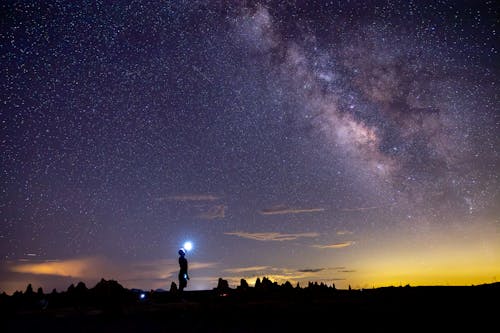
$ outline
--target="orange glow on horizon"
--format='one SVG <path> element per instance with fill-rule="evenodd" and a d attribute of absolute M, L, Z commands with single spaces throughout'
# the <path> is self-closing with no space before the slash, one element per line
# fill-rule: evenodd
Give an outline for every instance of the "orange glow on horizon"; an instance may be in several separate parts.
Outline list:
<path fill-rule="evenodd" d="M 94 276 L 96 266 L 100 266 L 100 261 L 97 259 L 76 259 L 70 260 L 52 262 L 32 263 L 20 264 L 12 266 L 10 270 L 19 273 L 25 273 L 39 275 L 54 275 L 68 277 L 85 277 Z"/>

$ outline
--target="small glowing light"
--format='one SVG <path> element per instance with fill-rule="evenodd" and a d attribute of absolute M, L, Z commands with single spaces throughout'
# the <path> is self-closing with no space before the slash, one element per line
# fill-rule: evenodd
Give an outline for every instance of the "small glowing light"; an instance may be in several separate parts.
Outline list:
<path fill-rule="evenodd" d="M 146 296 L 145 293 L 141 293 L 140 295 L 140 299 L 145 299 Z"/>
<path fill-rule="evenodd" d="M 193 247 L 192 243 L 188 241 L 189 242 L 185 242 L 183 247 L 186 251 L 190 251 Z"/>

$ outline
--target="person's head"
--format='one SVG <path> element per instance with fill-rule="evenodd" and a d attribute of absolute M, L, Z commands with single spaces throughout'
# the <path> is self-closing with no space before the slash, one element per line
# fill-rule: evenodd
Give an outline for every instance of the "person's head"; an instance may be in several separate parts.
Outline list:
<path fill-rule="evenodd" d="M 184 256 L 185 255 L 185 251 L 182 247 L 181 249 L 179 249 L 178 253 L 179 255 Z"/>

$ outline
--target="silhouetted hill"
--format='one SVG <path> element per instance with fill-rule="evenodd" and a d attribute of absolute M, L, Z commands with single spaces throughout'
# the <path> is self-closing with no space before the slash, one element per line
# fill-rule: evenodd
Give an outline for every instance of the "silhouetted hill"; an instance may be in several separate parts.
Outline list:
<path fill-rule="evenodd" d="M 373 289 L 345 290 L 322 284 L 310 283 L 305 287 L 293 286 L 289 283 L 279 285 L 264 277 L 251 288 L 244 279 L 237 288 L 230 288 L 226 280 L 220 278 L 216 288 L 209 290 L 179 292 L 176 288 L 169 291 L 144 291 L 140 289 L 126 289 L 116 281 L 103 279 L 92 288 L 87 288 L 83 282 L 71 286 L 64 292 L 43 293 L 40 287 L 35 293 L 30 284 L 24 292 L 17 292 L 10 296 L 5 294 L 0 295 L 1 318 L 6 328 L 3 332 L 45 331 L 50 332 L 254 332 L 309 331 L 329 329 L 360 329 L 404 331 L 411 328 L 423 331 L 465 329 L 470 328 L 476 331 L 494 324 L 500 292 L 500 283 L 471 286 L 382 287 Z"/>

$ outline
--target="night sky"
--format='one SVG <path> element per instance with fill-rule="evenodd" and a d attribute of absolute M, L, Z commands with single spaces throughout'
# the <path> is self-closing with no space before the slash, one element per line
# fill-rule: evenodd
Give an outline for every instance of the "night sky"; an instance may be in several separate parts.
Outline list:
<path fill-rule="evenodd" d="M 498 29 L 498 7 L 495 1 L 185 1 L 6 1 L 1 3 L 0 54 L 1 179 L 0 212 L 0 291 L 24 290 L 28 282 L 47 291 L 64 289 L 82 280 L 91 288 L 100 278 L 114 279 L 127 288 L 169 289 L 172 281 L 177 282 L 178 250 L 188 239 L 194 246 L 188 254 L 190 280 L 186 290 L 213 289 L 221 276 L 234 288 L 243 277 L 252 285 L 257 277 L 267 276 L 273 281 L 304 285 L 313 280 L 342 288 L 367 288 L 391 285 L 466 285 L 496 282 L 500 277 L 500 127 Z"/>

